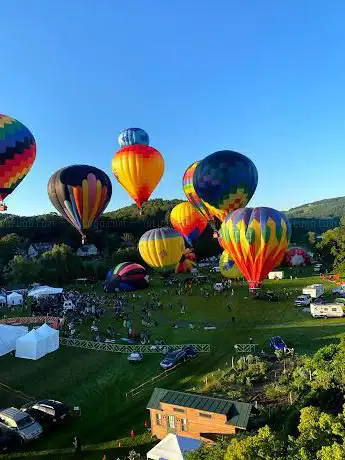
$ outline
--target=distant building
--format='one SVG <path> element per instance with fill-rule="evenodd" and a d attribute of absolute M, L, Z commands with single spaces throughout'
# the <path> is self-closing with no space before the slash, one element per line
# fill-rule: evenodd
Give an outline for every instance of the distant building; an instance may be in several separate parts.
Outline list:
<path fill-rule="evenodd" d="M 249 418 L 252 408 L 251 404 L 220 398 L 216 398 L 190 393 L 169 390 L 158 388 L 155 389 L 146 408 L 150 410 L 151 426 L 151 433 L 159 439 L 163 439 L 168 433 L 172 433 L 206 442 L 215 441 L 218 436 L 223 435 L 228 436 L 236 434 L 239 431 L 246 430 Z"/>
<path fill-rule="evenodd" d="M 92 244 L 88 245 L 84 245 L 80 247 L 77 251 L 77 255 L 80 257 L 88 257 L 97 256 L 99 252 L 96 246 Z"/>
<path fill-rule="evenodd" d="M 34 243 L 30 245 L 28 249 L 28 255 L 30 258 L 34 258 L 39 256 L 43 254 L 45 252 L 49 251 L 53 248 L 53 244 L 49 243 Z"/>

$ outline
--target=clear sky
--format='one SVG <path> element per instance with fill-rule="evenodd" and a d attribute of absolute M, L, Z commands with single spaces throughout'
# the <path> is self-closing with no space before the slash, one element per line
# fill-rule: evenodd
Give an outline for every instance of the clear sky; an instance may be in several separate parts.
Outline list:
<path fill-rule="evenodd" d="M 220 149 L 233 149 L 248 155 L 258 167 L 259 185 L 251 204 L 270 206 L 283 209 L 318 199 L 345 195 L 344 165 L 345 141 L 345 1 L 287 0 L 12 0 L 1 2 L 0 23 L 0 112 L 17 118 L 32 130 L 38 145 L 37 158 L 31 172 L 7 201 L 11 213 L 30 215 L 53 210 L 46 192 L 48 178 L 57 168 L 77 163 L 95 165 L 107 172 L 113 179 L 113 196 L 108 211 L 131 203 L 130 199 L 111 174 L 111 158 L 118 148 L 117 133 L 125 127 L 142 127 L 150 134 L 150 144 L 162 151 L 166 164 L 165 174 L 153 197 L 182 198 L 181 179 L 185 168 L 192 162 Z"/>

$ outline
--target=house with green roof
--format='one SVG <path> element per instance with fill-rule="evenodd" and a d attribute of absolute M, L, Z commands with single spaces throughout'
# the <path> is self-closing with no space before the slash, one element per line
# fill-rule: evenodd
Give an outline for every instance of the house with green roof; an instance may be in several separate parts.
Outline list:
<path fill-rule="evenodd" d="M 168 390 L 156 387 L 147 405 L 147 409 L 150 411 L 151 427 L 151 433 L 159 439 L 163 439 L 167 434 L 172 433 L 179 435 L 204 441 L 213 441 L 219 436 L 231 436 L 242 430 L 246 430 L 252 408 L 252 404 L 221 398 L 211 397 L 193 393 Z"/>

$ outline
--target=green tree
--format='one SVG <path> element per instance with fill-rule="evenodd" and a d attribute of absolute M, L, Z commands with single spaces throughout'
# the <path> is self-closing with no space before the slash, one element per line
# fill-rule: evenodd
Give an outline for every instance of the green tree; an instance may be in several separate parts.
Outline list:
<path fill-rule="evenodd" d="M 185 460 L 224 460 L 224 456 L 226 452 L 229 443 L 225 440 L 219 439 L 215 443 L 211 444 L 207 444 L 202 445 L 202 447 L 195 451 L 188 453 Z"/>
<path fill-rule="evenodd" d="M 0 260 L 2 265 L 6 264 L 16 255 L 23 255 L 19 252 L 23 251 L 26 245 L 26 240 L 15 233 L 10 233 L 0 238 Z"/>
<path fill-rule="evenodd" d="M 74 279 L 79 277 L 82 272 L 82 265 L 79 258 L 70 247 L 64 244 L 54 245 L 51 251 L 46 252 L 39 258 L 38 262 L 40 266 L 40 279 L 45 282 L 55 284 L 61 285 Z"/>
<path fill-rule="evenodd" d="M 35 260 L 29 260 L 22 256 L 15 256 L 9 263 L 7 276 L 10 282 L 17 284 L 30 284 L 39 280 L 39 263 Z"/>

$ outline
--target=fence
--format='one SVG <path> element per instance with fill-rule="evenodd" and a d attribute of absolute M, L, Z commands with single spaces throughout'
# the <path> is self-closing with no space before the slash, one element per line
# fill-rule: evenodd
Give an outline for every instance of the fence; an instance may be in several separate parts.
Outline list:
<path fill-rule="evenodd" d="M 135 352 L 144 353 L 162 353 L 166 351 L 170 351 L 182 348 L 186 346 L 192 346 L 200 353 L 208 353 L 212 350 L 210 344 L 185 344 L 163 345 L 141 345 L 119 344 L 108 342 L 97 342 L 79 339 L 75 339 L 60 337 L 60 344 L 65 346 L 100 351 L 105 351 L 117 353 L 125 353 L 127 354 Z"/>
<path fill-rule="evenodd" d="M 237 353 L 249 353 L 247 354 L 255 353 L 256 349 L 256 346 L 257 348 L 258 344 L 249 343 L 251 344 L 238 344 L 234 345 L 234 347 Z"/>

